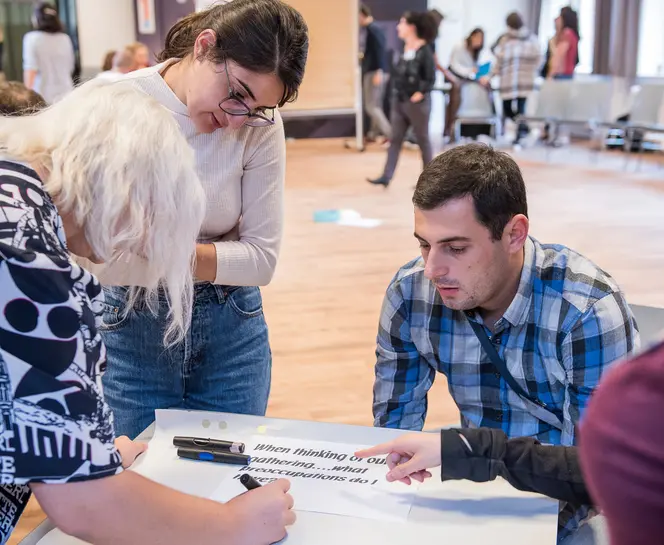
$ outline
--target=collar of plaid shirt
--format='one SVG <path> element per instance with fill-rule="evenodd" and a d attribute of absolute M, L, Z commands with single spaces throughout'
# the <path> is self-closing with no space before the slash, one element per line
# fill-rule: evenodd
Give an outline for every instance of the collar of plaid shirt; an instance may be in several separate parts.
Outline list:
<path fill-rule="evenodd" d="M 532 302 L 534 277 L 537 272 L 537 266 L 534 241 L 528 237 L 524 246 L 524 260 L 519 283 L 516 295 L 503 315 L 496 323 L 496 333 L 503 330 L 506 322 L 515 327 L 525 324 L 527 319 Z M 482 324 L 482 319 L 477 311 L 466 311 L 467 316 Z"/>

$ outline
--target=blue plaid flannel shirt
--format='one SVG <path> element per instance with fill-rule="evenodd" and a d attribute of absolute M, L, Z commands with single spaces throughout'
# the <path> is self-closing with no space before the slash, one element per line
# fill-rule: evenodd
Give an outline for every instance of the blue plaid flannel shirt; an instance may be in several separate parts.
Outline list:
<path fill-rule="evenodd" d="M 524 249 L 524 264 L 516 296 L 492 332 L 484 328 L 513 376 L 526 392 L 546 405 L 562 422 L 562 430 L 551 424 L 551 414 L 544 409 L 525 401 L 508 386 L 482 348 L 467 320 L 483 321 L 478 313 L 457 311 L 444 307 L 434 285 L 425 277 L 422 257 L 415 259 L 400 269 L 388 288 L 381 313 L 377 343 L 373 409 L 376 426 L 416 430 L 422 430 L 427 412 L 427 393 L 439 371 L 447 377 L 449 391 L 460 411 L 462 426 L 500 428 L 510 437 L 532 436 L 544 443 L 569 446 L 576 444 L 575 429 L 594 389 L 609 366 L 639 348 L 639 336 L 634 317 L 616 282 L 590 261 L 572 250 L 559 245 L 544 245 L 529 236 Z M 573 531 L 588 513 L 587 508 L 574 513 L 568 506 L 561 514 L 559 538 Z"/>

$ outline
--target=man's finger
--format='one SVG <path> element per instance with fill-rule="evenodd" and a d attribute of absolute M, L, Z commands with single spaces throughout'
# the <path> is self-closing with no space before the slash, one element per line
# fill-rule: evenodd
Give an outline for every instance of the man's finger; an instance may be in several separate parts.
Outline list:
<path fill-rule="evenodd" d="M 397 452 L 392 452 L 387 456 L 386 460 L 388 467 L 390 470 L 397 466 L 401 462 L 402 456 Z"/>
<path fill-rule="evenodd" d="M 424 478 L 421 472 L 417 472 L 410 475 L 410 478 L 418 482 L 422 483 L 424 480 Z"/>
<path fill-rule="evenodd" d="M 398 480 L 398 482 L 400 482 L 406 485 L 411 485 L 411 480 L 409 477 L 405 477 L 403 478 Z"/>
<path fill-rule="evenodd" d="M 399 480 L 403 478 L 419 471 L 424 468 L 419 467 L 415 459 L 412 459 L 408 461 L 397 466 L 390 471 L 388 475 L 391 475 L 393 480 Z"/>

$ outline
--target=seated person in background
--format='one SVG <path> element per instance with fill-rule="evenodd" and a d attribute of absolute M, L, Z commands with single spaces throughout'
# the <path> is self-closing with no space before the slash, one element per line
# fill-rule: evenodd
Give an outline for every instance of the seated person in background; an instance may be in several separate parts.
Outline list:
<path fill-rule="evenodd" d="M 622 367 L 611 373 L 602 383 L 591 400 L 580 429 L 582 468 L 592 495 L 607 521 L 611 545 L 650 545 L 662 542 L 664 533 L 664 429 L 661 424 L 661 416 L 664 411 L 664 343 L 660 343 L 642 354 L 631 365 Z"/>
<path fill-rule="evenodd" d="M 639 338 L 633 315 L 614 279 L 591 262 L 571 249 L 556 245 L 544 245 L 528 235 L 526 191 L 520 169 L 511 157 L 482 144 L 455 147 L 434 159 L 422 172 L 414 193 L 416 239 L 420 242 L 422 256 L 403 266 L 388 287 L 381 314 L 377 344 L 373 409 L 376 426 L 421 430 L 427 413 L 427 394 L 438 371 L 446 375 L 451 394 L 460 411 L 462 427 L 502 429 L 508 437 L 530 436 L 544 443 L 569 446 L 576 443 L 575 429 L 591 394 L 606 369 L 638 347 Z"/>
<path fill-rule="evenodd" d="M 131 52 L 134 57 L 134 60 L 136 64 L 136 71 L 150 66 L 150 51 L 148 47 L 144 44 L 140 42 L 135 42 L 127 46 L 127 49 Z"/>
<path fill-rule="evenodd" d="M 445 74 L 452 87 L 449 92 L 449 99 L 446 106 L 444 134 L 451 142 L 455 140 L 454 127 L 461 104 L 461 87 L 467 80 L 476 80 L 479 69 L 479 61 L 481 53 L 484 48 L 484 31 L 480 28 L 475 28 L 470 33 L 467 38 L 453 48 L 450 58 L 450 70 Z"/>
<path fill-rule="evenodd" d="M 23 83 L 12 81 L 0 84 L 0 115 L 7 116 L 17 116 L 31 113 L 47 106 L 45 100 L 36 92 L 28 88 Z"/>
<path fill-rule="evenodd" d="M 193 153 L 169 112 L 150 97 L 128 85 L 99 83 L 79 87 L 54 105 L 29 117 L 0 117 L 0 324 L 0 510 L 5 515 L 0 526 L 0 543 L 6 542 L 33 491 L 43 509 L 58 528 L 89 543 L 214 543 L 234 545 L 266 545 L 285 537 L 285 525 L 294 522 L 287 481 L 278 481 L 223 505 L 177 492 L 131 472 L 122 472 L 143 449 L 127 439 L 115 441 L 111 411 L 103 399 L 100 380 L 107 354 L 98 330 L 104 304 L 102 288 L 94 276 L 72 260 L 71 254 L 124 267 L 147 262 L 148 297 L 163 286 L 167 294 L 172 315 L 163 340 L 172 344 L 184 338 L 191 318 L 193 284 L 192 259 L 204 211 L 204 192 L 195 170 Z M 140 294 L 133 292 L 130 300 L 136 302 Z"/>
<path fill-rule="evenodd" d="M 97 78 L 110 81 L 116 81 L 123 78 L 124 75 L 136 70 L 138 65 L 136 63 L 134 54 L 130 49 L 126 48 L 116 52 L 113 57 L 111 69 L 103 72 L 97 75 Z"/>

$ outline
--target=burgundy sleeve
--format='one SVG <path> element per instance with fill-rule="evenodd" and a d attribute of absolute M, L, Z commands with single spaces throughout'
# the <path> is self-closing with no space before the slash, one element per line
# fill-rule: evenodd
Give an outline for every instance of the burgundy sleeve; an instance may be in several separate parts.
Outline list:
<path fill-rule="evenodd" d="M 636 545 L 656 542 L 664 533 L 664 427 L 661 422 L 664 411 L 664 342 L 633 359 L 628 365 L 620 365 L 601 383 L 592 398 L 581 425 L 580 438 L 582 468 L 592 497 L 607 517 L 612 545 Z"/>

